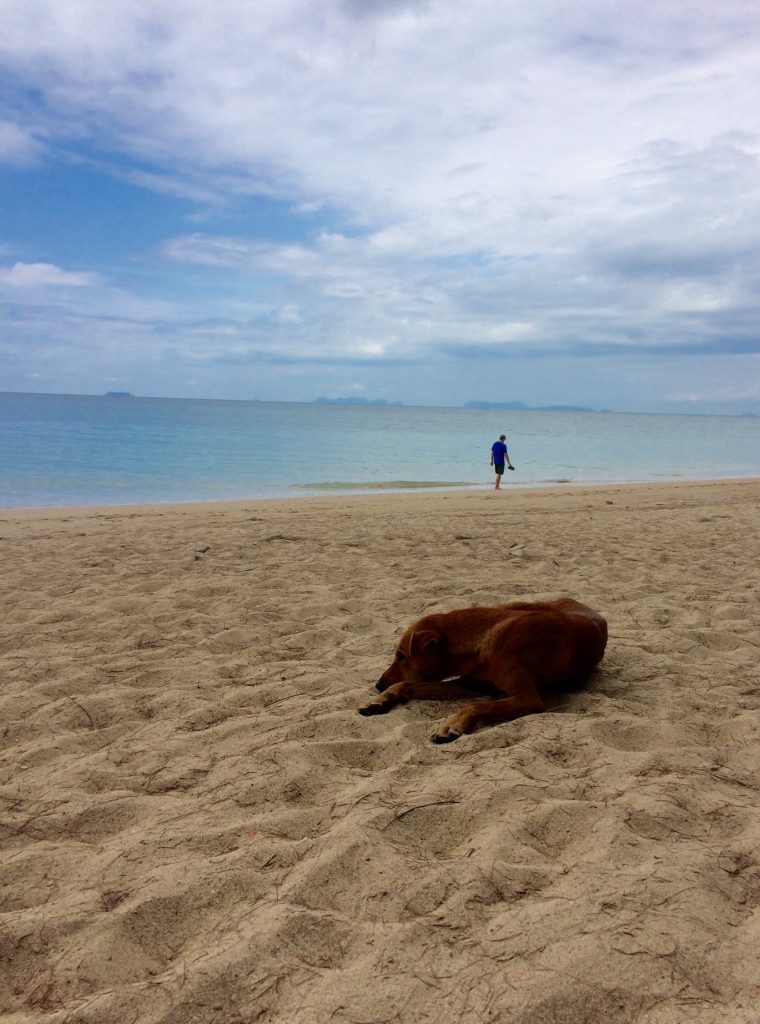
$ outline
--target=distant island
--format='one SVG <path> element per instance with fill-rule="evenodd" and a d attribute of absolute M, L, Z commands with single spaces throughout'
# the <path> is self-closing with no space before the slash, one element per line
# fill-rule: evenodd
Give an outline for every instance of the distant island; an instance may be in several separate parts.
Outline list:
<path fill-rule="evenodd" d="M 319 397 L 313 400 L 313 404 L 363 405 L 384 406 L 402 406 L 403 402 L 389 402 L 384 399 L 370 399 L 363 397 L 339 397 L 333 398 Z"/>
<path fill-rule="evenodd" d="M 552 411 L 563 412 L 577 412 L 590 413 L 611 411 L 606 409 L 601 410 L 588 407 L 562 404 L 539 406 L 530 406 L 520 401 L 512 401 L 494 402 L 482 400 L 472 400 L 463 404 L 462 408 L 484 410 Z M 381 406 L 396 407 L 405 405 L 400 401 L 390 402 L 382 398 L 372 399 L 356 396 L 329 397 L 321 396 L 312 400 L 313 404 L 345 405 L 356 406 Z"/>
<path fill-rule="evenodd" d="M 123 391 L 107 391 L 105 394 L 106 397 L 115 397 L 119 398 L 130 397 L 134 397 L 131 392 Z"/>
<path fill-rule="evenodd" d="M 571 405 L 551 405 L 535 407 L 526 405 L 525 403 L 519 401 L 503 402 L 493 402 L 474 400 L 465 403 L 463 407 L 472 409 L 517 410 L 551 411 L 574 412 L 596 412 L 600 410 L 587 407 Z"/>

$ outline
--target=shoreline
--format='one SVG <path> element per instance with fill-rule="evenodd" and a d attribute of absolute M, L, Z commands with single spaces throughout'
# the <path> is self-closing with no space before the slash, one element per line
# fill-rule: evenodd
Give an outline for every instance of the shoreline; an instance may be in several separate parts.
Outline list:
<path fill-rule="evenodd" d="M 760 626 L 760 478 L 731 480 L 471 491 L 318 496 L 284 500 L 7 510 L 0 511 L 0 881 L 4 968 L 0 975 L 0 1013 L 28 1024 L 149 1024 L 348 1021 L 508 1020 L 520 1024 L 573 1019 L 592 1024 L 748 1024 L 756 1019 L 760 892 L 760 679 L 756 660 Z M 603 662 L 581 690 L 552 697 L 548 710 L 435 746 L 430 734 L 455 703 L 415 700 L 377 718 L 359 716 L 406 626 L 438 610 L 555 597 L 566 593 L 603 612 L 610 637 Z"/>
<path fill-rule="evenodd" d="M 292 505 L 305 508 L 335 505 L 338 509 L 352 503 L 367 504 L 409 500 L 414 503 L 455 498 L 474 501 L 490 495 L 499 500 L 521 502 L 534 499 L 539 495 L 549 499 L 588 493 L 634 493 L 652 489 L 663 491 L 760 484 L 760 476 L 743 477 L 611 483 L 550 483 L 546 485 L 503 485 L 497 495 L 492 485 L 453 486 L 444 488 L 330 492 L 287 496 L 134 503 L 34 506 L 24 507 L 0 506 L 0 522 L 19 516 L 24 519 L 65 517 L 103 513 L 130 514 L 143 512 L 194 511 L 216 511 L 260 504 L 273 509 L 288 508 Z"/>

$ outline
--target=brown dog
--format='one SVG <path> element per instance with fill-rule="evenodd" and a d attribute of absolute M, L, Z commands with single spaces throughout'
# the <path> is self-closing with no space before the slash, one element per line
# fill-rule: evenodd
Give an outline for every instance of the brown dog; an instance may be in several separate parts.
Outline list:
<path fill-rule="evenodd" d="M 404 632 L 393 661 L 375 686 L 383 696 L 359 710 L 362 715 L 383 714 L 412 698 L 441 700 L 471 696 L 478 693 L 503 694 L 499 699 L 468 703 L 437 727 L 431 738 L 436 743 L 450 742 L 479 727 L 547 710 L 541 694 L 579 684 L 602 660 L 607 640 L 607 622 L 599 613 L 567 596 L 553 601 L 528 603 L 518 602 L 492 607 L 477 607 L 426 616 Z"/>

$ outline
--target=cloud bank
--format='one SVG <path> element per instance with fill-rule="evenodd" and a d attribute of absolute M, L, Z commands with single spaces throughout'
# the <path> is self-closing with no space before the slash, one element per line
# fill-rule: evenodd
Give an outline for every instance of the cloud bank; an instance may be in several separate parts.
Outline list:
<path fill-rule="evenodd" d="M 63 390 L 94 390 L 94 371 L 154 393 L 196 393 L 199 367 L 210 395 L 303 398 L 359 385 L 390 399 L 447 403 L 474 397 L 645 408 L 716 402 L 760 407 L 758 316 L 760 312 L 760 50 L 756 17 L 745 3 L 673 2 L 634 8 L 599 0 L 564 7 L 544 2 L 308 2 L 181 4 L 168 0 L 124 2 L 6 0 L 0 50 L 8 106 L 0 123 L 0 157 L 20 176 L 41 165 L 80 167 L 182 207 L 157 241 L 113 249 L 102 267 L 47 251 L 39 241 L 0 237 L 0 298 L 5 298 L 2 334 L 14 387 L 39 369 L 34 355 L 47 352 L 45 366 Z M 25 302 L 19 295 L 26 275 L 39 294 Z"/>

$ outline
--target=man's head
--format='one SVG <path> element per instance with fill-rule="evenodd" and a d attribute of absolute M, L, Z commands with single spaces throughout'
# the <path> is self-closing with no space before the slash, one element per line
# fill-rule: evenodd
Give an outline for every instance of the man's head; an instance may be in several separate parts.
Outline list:
<path fill-rule="evenodd" d="M 504 434 L 503 434 L 499 436 L 499 440 L 503 442 L 507 439 L 506 438 Z"/>

